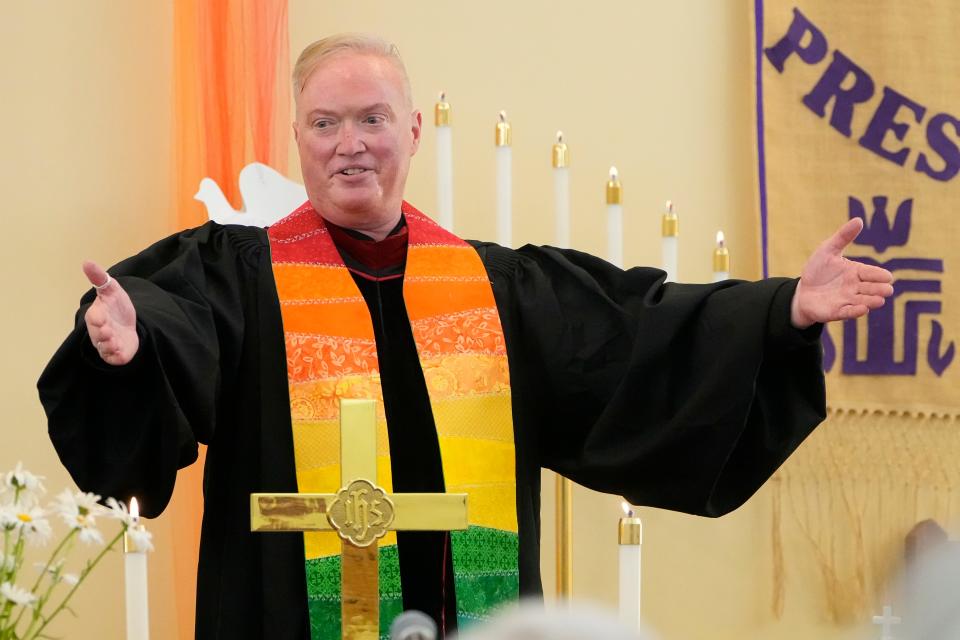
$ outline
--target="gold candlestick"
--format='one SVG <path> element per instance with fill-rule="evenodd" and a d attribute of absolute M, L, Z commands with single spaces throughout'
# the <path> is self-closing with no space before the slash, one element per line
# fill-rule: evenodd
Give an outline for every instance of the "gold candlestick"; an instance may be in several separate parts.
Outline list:
<path fill-rule="evenodd" d="M 450 104 L 445 99 L 445 92 L 441 92 L 439 95 L 439 100 L 435 106 L 435 126 L 450 126 L 451 122 L 451 111 Z"/>
<path fill-rule="evenodd" d="M 565 601 L 569 600 L 572 595 L 572 497 L 573 485 L 569 479 L 557 474 L 556 479 L 556 585 L 558 600 Z"/>
<path fill-rule="evenodd" d="M 618 545 L 638 545 L 642 544 L 642 522 L 640 518 L 633 515 L 631 510 L 630 514 L 620 518 L 618 525 Z"/>
<path fill-rule="evenodd" d="M 552 168 L 564 168 L 569 166 L 569 151 L 567 146 L 563 139 L 563 135 L 562 131 L 557 131 L 557 141 L 552 148 Z"/>
<path fill-rule="evenodd" d="M 505 111 L 501 110 L 499 113 L 499 120 L 496 125 L 495 134 L 495 145 L 498 147 L 512 146 L 512 132 L 511 125 L 507 122 Z"/>
<path fill-rule="evenodd" d="M 713 272 L 729 273 L 730 269 L 730 258 L 729 251 L 725 244 L 725 239 L 723 231 L 718 231 L 716 237 L 716 247 L 713 253 Z"/>
<path fill-rule="evenodd" d="M 611 167 L 609 173 L 609 178 L 606 184 L 606 202 L 608 205 L 615 204 L 622 204 L 622 185 L 618 177 L 618 172 L 616 167 Z"/>
<path fill-rule="evenodd" d="M 675 237 L 679 236 L 679 220 L 677 215 L 674 211 L 674 207 L 672 201 L 666 201 L 666 210 L 663 215 L 662 220 L 662 237 Z"/>

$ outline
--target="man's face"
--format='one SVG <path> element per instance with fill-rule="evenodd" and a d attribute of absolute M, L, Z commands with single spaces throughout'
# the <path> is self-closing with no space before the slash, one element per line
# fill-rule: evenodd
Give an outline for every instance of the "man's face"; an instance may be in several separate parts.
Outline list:
<path fill-rule="evenodd" d="M 338 224 L 361 227 L 398 215 L 411 158 L 418 148 L 421 129 L 421 114 L 413 111 L 405 94 L 402 74 L 391 62 L 383 57 L 346 52 L 324 61 L 307 79 L 297 101 L 297 111 L 294 129 L 306 189 L 311 202 L 317 210 Z"/>

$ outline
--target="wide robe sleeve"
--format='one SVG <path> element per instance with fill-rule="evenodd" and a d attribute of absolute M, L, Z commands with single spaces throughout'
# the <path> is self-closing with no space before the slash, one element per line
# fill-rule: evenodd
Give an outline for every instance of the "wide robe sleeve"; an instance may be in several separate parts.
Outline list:
<path fill-rule="evenodd" d="M 146 517 L 159 515 L 171 496 L 177 469 L 196 461 L 199 444 L 212 440 L 221 391 L 230 388 L 244 334 L 243 306 L 245 284 L 255 277 L 258 252 L 267 250 L 260 230 L 210 224 L 169 237 L 108 270 L 130 295 L 136 310 L 140 347 L 132 362 L 121 367 L 103 363 L 89 339 L 83 316 L 96 295 L 92 289 L 83 296 L 75 327 L 46 368 L 37 384 L 48 419 L 49 433 L 56 450 L 79 487 L 108 496 L 137 496 Z"/>
<path fill-rule="evenodd" d="M 624 271 L 596 257 L 575 251 L 527 246 L 514 252 L 492 244 L 477 247 L 488 268 L 505 329 L 514 393 L 514 412 L 519 444 L 529 455 L 536 451 L 540 464 L 595 490 L 623 495 L 632 503 L 715 517 L 737 508 L 753 494 L 825 416 L 825 392 L 821 366 L 820 325 L 801 332 L 790 326 L 790 304 L 797 281 L 777 278 L 754 282 L 731 281 L 703 285 L 664 283 L 665 274 L 658 269 L 635 268 Z"/>

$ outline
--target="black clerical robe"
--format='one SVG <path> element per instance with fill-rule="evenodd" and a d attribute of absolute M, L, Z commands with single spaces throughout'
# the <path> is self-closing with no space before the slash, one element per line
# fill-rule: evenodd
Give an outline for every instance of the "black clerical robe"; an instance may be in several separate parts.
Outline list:
<path fill-rule="evenodd" d="M 524 595 L 540 594 L 539 551 L 540 467 L 548 467 L 589 488 L 623 495 L 632 503 L 715 517 L 731 511 L 749 498 L 826 415 L 817 326 L 801 333 L 790 326 L 790 302 L 797 282 L 783 279 L 698 285 L 663 284 L 664 272 L 647 268 L 623 270 L 582 252 L 530 246 L 512 250 L 486 243 L 473 243 L 488 271 L 503 327 L 510 368 L 517 466 L 520 590 Z M 177 470 L 197 459 L 197 442 L 208 444 L 204 481 L 205 506 L 198 573 L 197 638 L 308 639 L 303 543 L 301 534 L 254 534 L 249 531 L 249 493 L 296 491 L 283 333 L 267 238 L 263 229 L 210 224 L 169 237 L 111 269 L 136 305 L 141 348 L 130 364 L 116 368 L 101 362 L 86 333 L 82 316 L 94 293 L 84 295 L 74 330 L 54 356 L 38 383 L 54 446 L 79 487 L 105 495 L 141 497 L 144 515 L 159 515 L 170 498 Z M 413 453 L 435 441 L 427 398 L 399 291 L 402 281 L 389 264 L 369 265 L 349 254 L 342 236 L 338 246 L 372 310 L 388 418 L 395 490 L 442 489 L 442 477 Z M 422 574 L 447 571 L 434 552 L 443 534 L 399 540 L 405 606 L 434 607 Z M 428 572 L 411 571 L 411 562 L 440 563 Z"/>

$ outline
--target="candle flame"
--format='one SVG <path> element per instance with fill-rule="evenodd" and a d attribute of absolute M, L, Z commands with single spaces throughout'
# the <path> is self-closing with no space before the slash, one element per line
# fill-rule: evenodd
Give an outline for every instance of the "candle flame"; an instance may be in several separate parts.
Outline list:
<path fill-rule="evenodd" d="M 609 172 L 609 176 L 611 181 L 616 181 L 618 178 L 618 172 L 616 167 L 615 166 L 611 166 Z"/>
<path fill-rule="evenodd" d="M 633 517 L 633 511 L 630 506 L 626 501 L 621 502 L 621 506 L 626 517 Z"/>
<path fill-rule="evenodd" d="M 665 206 L 668 214 L 672 215 L 673 213 L 674 206 L 672 200 L 667 200 Z"/>
<path fill-rule="evenodd" d="M 717 232 L 716 237 L 716 243 L 718 248 L 723 248 L 725 245 L 725 237 L 722 230 Z"/>
<path fill-rule="evenodd" d="M 439 102 L 444 102 L 446 101 L 445 96 L 445 91 L 441 91 L 439 94 Z"/>
<path fill-rule="evenodd" d="M 559 130 L 558 130 L 556 135 L 557 141 L 558 145 L 559 144 L 563 143 L 563 132 Z"/>
<path fill-rule="evenodd" d="M 499 113 L 499 119 L 501 123 L 505 123 L 506 121 L 506 114 L 505 110 L 501 110 Z"/>
<path fill-rule="evenodd" d="M 139 519 L 139 506 L 136 498 L 134 496 L 130 501 L 129 511 L 132 519 L 135 521 Z"/>

